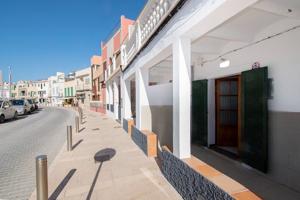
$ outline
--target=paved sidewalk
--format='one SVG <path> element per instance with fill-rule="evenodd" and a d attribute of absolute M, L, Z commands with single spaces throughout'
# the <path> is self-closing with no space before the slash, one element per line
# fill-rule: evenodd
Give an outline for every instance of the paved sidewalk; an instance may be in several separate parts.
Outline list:
<path fill-rule="evenodd" d="M 72 152 L 67 152 L 65 145 L 52 164 L 49 170 L 49 195 L 50 199 L 68 199 L 72 200 L 93 199 L 107 199 L 111 200 L 116 199 L 150 199 L 161 200 L 170 199 L 182 199 L 176 191 L 167 181 L 163 176 L 153 158 L 147 158 L 142 151 L 138 148 L 124 131 L 118 123 L 106 116 L 90 111 L 84 111 L 84 123 L 80 128 L 82 129 L 80 133 L 73 133 L 73 144 L 74 148 Z M 115 151 L 115 155 L 108 161 L 103 162 L 102 165 L 94 160 L 94 155 L 99 151 L 108 148 L 112 151 Z M 36 199 L 35 193 L 33 193 L 31 199 Z"/>

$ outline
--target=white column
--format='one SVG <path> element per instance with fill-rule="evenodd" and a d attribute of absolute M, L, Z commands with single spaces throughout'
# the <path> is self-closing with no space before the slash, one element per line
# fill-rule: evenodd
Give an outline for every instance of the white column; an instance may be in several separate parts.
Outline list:
<path fill-rule="evenodd" d="M 122 93 L 122 97 L 123 101 L 122 102 L 123 106 L 122 113 L 123 118 L 128 119 L 130 119 L 132 115 L 131 110 L 130 91 L 130 80 L 124 80 L 122 76 L 121 83 L 122 90 L 121 88 Z"/>
<path fill-rule="evenodd" d="M 190 121 L 191 103 L 191 43 L 190 39 L 186 38 L 177 38 L 173 45 L 173 151 L 174 155 L 181 159 L 190 157 L 191 150 L 190 137 L 190 127 L 191 119 Z"/>
<path fill-rule="evenodd" d="M 113 72 L 116 68 L 116 58 L 117 57 L 113 56 L 112 60 L 113 64 L 112 62 L 113 68 Z M 111 71 L 111 73 L 112 73 L 112 72 Z"/>
<path fill-rule="evenodd" d="M 142 111 L 144 110 L 142 109 L 146 109 L 147 106 L 149 106 L 149 103 L 147 95 L 148 74 L 148 70 L 146 69 L 137 69 L 136 72 L 136 124 L 137 128 L 141 130 L 144 129 L 149 129 L 148 124 L 146 120 L 148 120 L 146 115 L 148 115 Z"/>
<path fill-rule="evenodd" d="M 107 105 L 109 105 L 109 95 L 110 97 L 109 85 L 110 84 L 106 83 L 106 89 L 105 87 L 106 92 L 105 97 L 106 108 L 105 108 L 107 111 Z"/>
<path fill-rule="evenodd" d="M 113 81 L 114 97 L 113 103 L 114 105 L 114 113 L 115 119 L 118 119 L 118 95 L 119 97 L 118 92 L 118 88 L 117 81 L 115 80 Z"/>
<path fill-rule="evenodd" d="M 110 81 L 109 88 L 110 93 L 109 100 L 110 104 L 109 102 L 110 105 L 113 104 L 113 86 L 111 82 Z M 109 111 L 111 107 L 112 106 L 109 106 Z"/>

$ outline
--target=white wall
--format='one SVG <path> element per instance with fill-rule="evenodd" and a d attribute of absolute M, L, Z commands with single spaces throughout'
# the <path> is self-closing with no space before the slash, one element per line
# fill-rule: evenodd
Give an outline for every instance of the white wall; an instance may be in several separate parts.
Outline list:
<path fill-rule="evenodd" d="M 300 112 L 300 106 L 299 102 L 300 96 L 300 91 L 298 87 L 300 84 L 300 77 L 299 79 L 300 71 L 299 62 L 300 42 L 300 29 L 298 29 L 272 39 L 271 39 L 237 52 L 226 55 L 226 59 L 229 59 L 231 63 L 230 67 L 226 68 L 219 68 L 220 61 L 217 61 L 205 64 L 203 67 L 199 66 L 195 67 L 194 73 L 195 80 L 217 78 L 237 74 L 246 70 L 250 70 L 253 63 L 257 61 L 261 63 L 261 66 L 268 66 L 269 74 L 269 78 L 273 78 L 274 90 L 273 95 L 273 99 L 269 101 L 269 110 L 276 111 Z M 284 29 L 284 27 L 291 26 L 291 21 L 286 20 L 273 25 L 258 35 L 256 39 L 260 38 L 268 33 L 271 33 L 278 29 Z M 225 47 L 222 52 L 223 53 L 236 47 L 238 43 L 232 42 Z"/>
<path fill-rule="evenodd" d="M 171 105 L 173 104 L 172 83 L 168 83 L 166 84 L 162 84 L 158 85 L 150 86 L 147 87 L 147 93 L 150 105 Z"/>

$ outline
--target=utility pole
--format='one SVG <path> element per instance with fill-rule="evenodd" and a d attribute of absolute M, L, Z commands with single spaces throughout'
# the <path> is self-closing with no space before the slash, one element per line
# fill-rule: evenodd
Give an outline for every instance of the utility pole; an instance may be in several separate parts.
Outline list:
<path fill-rule="evenodd" d="M 11 97 L 11 85 L 12 77 L 11 72 L 11 68 L 9 65 L 8 69 L 9 67 L 9 100 Z"/>
<path fill-rule="evenodd" d="M 3 96 L 3 79 L 2 72 L 0 69 L 0 92 L 1 90 L 0 94 L 0 98 L 4 97 Z"/>

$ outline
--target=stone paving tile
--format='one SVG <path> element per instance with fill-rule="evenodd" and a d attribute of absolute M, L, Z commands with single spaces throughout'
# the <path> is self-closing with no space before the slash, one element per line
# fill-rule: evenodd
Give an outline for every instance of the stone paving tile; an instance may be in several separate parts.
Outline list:
<path fill-rule="evenodd" d="M 74 174 L 63 188 L 58 197 L 58 199 L 68 200 L 85 199 L 89 196 L 91 200 L 94 199 L 106 199 L 111 200 L 118 199 L 163 199 L 182 199 L 176 191 L 163 176 L 157 164 L 153 158 L 147 158 L 144 154 L 134 143 L 128 135 L 122 128 L 113 128 L 121 126 L 117 122 L 103 115 L 85 110 L 84 118 L 86 122 L 79 127 L 84 129 L 79 133 L 73 133 L 73 144 L 82 139 L 82 142 L 71 152 L 67 152 L 65 146 L 56 158 L 50 168 L 49 175 L 49 195 L 51 195 L 55 189 L 60 183 L 71 169 L 76 169 Z M 103 163 L 97 176 L 97 171 L 99 168 L 100 163 L 95 163 L 94 158 L 95 153 L 106 148 L 112 148 L 117 152 L 112 159 Z M 35 199 L 35 193 L 32 193 L 31 200 Z"/>

